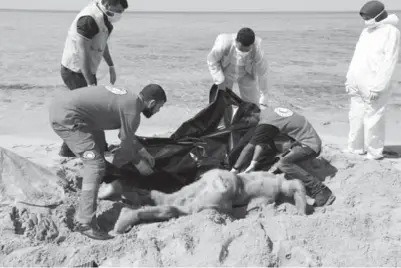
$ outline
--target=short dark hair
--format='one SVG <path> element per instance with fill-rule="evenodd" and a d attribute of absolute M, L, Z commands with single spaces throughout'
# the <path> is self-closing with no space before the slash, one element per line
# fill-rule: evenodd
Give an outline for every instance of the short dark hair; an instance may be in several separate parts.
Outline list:
<path fill-rule="evenodd" d="M 125 9 L 129 8 L 128 7 L 128 3 L 127 0 L 102 0 L 102 4 L 108 4 L 112 6 L 118 6 L 116 5 L 121 4 L 121 6 Z"/>
<path fill-rule="evenodd" d="M 142 96 L 143 100 L 148 101 L 152 100 L 156 100 L 156 102 L 165 102 L 167 101 L 167 97 L 165 92 L 163 88 L 160 85 L 156 84 L 148 84 L 142 89 L 140 93 Z"/>
<path fill-rule="evenodd" d="M 245 47 L 252 45 L 255 41 L 255 34 L 253 30 L 249 28 L 243 28 L 239 30 L 237 34 L 236 40 L 244 46 L 247 46 Z"/>

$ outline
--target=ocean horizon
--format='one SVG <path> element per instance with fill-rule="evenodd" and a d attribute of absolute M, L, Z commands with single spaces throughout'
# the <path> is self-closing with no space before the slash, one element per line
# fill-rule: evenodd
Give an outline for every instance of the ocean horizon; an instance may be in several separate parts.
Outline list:
<path fill-rule="evenodd" d="M 207 105 L 209 89 L 213 83 L 207 67 L 206 58 L 218 33 L 233 33 L 242 27 L 251 27 L 263 40 L 263 47 L 269 63 L 271 87 L 269 96 L 273 103 L 286 105 L 301 109 L 348 109 L 348 98 L 344 88 L 345 77 L 356 44 L 364 24 L 358 14 L 348 11 L 336 13 L 310 12 L 250 12 L 230 13 L 208 12 L 128 12 L 116 26 L 109 41 L 109 45 L 117 73 L 117 86 L 139 90 L 148 83 L 158 83 L 166 89 L 169 99 L 168 106 L 175 108 L 184 107 L 189 111 L 197 110 Z M 13 94 L 16 90 L 33 91 L 42 91 L 45 96 L 50 96 L 51 92 L 65 89 L 60 74 L 61 57 L 68 29 L 76 15 L 77 11 L 24 10 L 2 11 L 2 18 L 0 25 L 0 32 L 4 37 L 0 47 L 0 68 L 5 71 L 0 73 L 0 90 L 6 94 Z M 103 61 L 97 74 L 99 84 L 109 84 L 108 67 Z M 401 93 L 397 89 L 391 102 L 397 107 L 401 105 Z M 401 75 L 395 75 L 394 79 L 400 83 Z"/>
<path fill-rule="evenodd" d="M 129 10 L 124 13 L 155 13 L 153 14 L 166 13 L 176 14 L 185 13 L 194 13 L 205 14 L 209 13 L 226 14 L 249 14 L 247 13 L 256 14 L 266 14 L 273 13 L 290 14 L 294 13 L 311 14 L 325 13 L 336 14 L 359 13 L 359 10 L 338 10 L 334 11 L 328 10 L 320 10 L 312 11 L 305 10 L 298 11 L 300 10 L 288 11 L 281 10 L 273 11 L 209 11 L 205 10 L 199 11 L 190 11 L 192 10 L 184 11 L 161 11 L 163 10 L 155 11 L 142 10 L 132 11 Z M 49 12 L 66 13 L 70 13 L 79 12 L 79 9 L 73 10 L 68 10 L 46 9 L 14 9 L 0 8 L 0 12 L 8 11 L 19 12 Z M 388 10 L 388 12 L 401 12 L 401 10 Z"/>

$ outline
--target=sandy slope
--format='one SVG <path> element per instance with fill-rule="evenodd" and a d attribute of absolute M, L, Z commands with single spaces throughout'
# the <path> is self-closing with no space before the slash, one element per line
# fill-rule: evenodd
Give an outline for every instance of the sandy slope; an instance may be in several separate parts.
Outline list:
<path fill-rule="evenodd" d="M 144 224 L 133 228 L 129 233 L 110 241 L 94 241 L 70 231 L 77 196 L 76 192 L 67 192 L 65 203 L 53 210 L 19 205 L 0 207 L 0 266 L 73 266 L 93 260 L 104 266 L 281 266 L 285 265 L 308 266 L 396 266 L 401 260 L 401 231 L 399 227 L 401 219 L 401 192 L 400 164 L 397 153 L 393 153 L 391 158 L 380 161 L 367 161 L 362 157 L 343 154 L 340 150 L 344 147 L 347 129 L 346 114 L 308 110 L 304 112 L 309 116 L 323 138 L 325 144 L 321 159 L 311 162 L 311 169 L 325 181 L 337 196 L 337 200 L 331 207 L 317 210 L 307 217 L 296 216 L 294 207 L 290 204 L 266 207 L 243 218 L 240 210 L 235 217 L 208 211 L 162 223 Z M 12 122 L 9 109 L 0 120 L 2 124 L 8 125 L 8 131 L 0 137 L 0 145 L 56 171 L 63 166 L 69 180 L 77 184 L 80 166 L 79 161 L 62 162 L 57 155 L 59 140 L 46 125 L 45 110 L 39 109 L 20 117 L 31 126 L 36 125 L 29 134 L 25 127 Z M 104 228 L 110 230 L 121 208 L 121 204 L 103 200 L 99 205 L 99 224 Z M 140 130 L 143 135 L 166 132 L 177 127 L 177 119 L 171 123 L 162 116 L 144 124 Z M 398 119 L 390 113 L 389 144 L 394 145 L 391 149 L 398 151 L 397 140 Z M 112 132 L 108 134 L 108 141 L 116 142 L 116 134 Z"/>

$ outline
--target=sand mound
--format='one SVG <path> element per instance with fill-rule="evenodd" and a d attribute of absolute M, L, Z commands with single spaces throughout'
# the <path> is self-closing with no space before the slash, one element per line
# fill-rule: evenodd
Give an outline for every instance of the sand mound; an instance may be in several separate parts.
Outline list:
<path fill-rule="evenodd" d="M 3 207 L 0 212 L 0 225 L 2 229 L 2 238 L 0 242 L 0 266 L 76 266 L 93 260 L 101 266 L 123 266 L 127 267 L 150 266 L 307 266 L 365 266 L 369 264 L 377 266 L 395 266 L 400 262 L 401 242 L 400 217 L 401 207 L 401 182 L 396 160 L 388 159 L 381 161 L 366 161 L 361 157 L 342 154 L 335 145 L 325 147 L 321 158 L 307 163 L 306 166 L 322 179 L 338 196 L 332 207 L 317 209 L 305 217 L 295 215 L 296 210 L 293 205 L 286 203 L 254 210 L 244 218 L 239 211 L 234 215 L 223 215 L 211 210 L 165 222 L 136 225 L 129 233 L 108 241 L 94 241 L 71 231 L 74 208 L 79 191 L 67 191 L 64 203 L 54 209 L 25 207 Z M 123 205 L 118 202 L 100 201 L 98 214 L 99 226 L 110 231 Z M 75 160 L 63 163 L 63 170 L 73 189 L 79 184 L 80 162 Z"/>

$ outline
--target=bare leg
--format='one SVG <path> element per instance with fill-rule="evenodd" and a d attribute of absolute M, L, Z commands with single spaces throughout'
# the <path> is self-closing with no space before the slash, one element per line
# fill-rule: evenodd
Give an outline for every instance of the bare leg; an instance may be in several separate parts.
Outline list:
<path fill-rule="evenodd" d="M 295 202 L 296 207 L 299 215 L 305 215 L 306 213 L 306 203 L 307 205 L 306 196 L 306 192 L 305 188 L 300 180 L 295 179 L 293 180 L 287 180 L 283 178 L 281 178 L 281 190 L 283 194 L 289 197 L 293 197 Z"/>
<path fill-rule="evenodd" d="M 252 198 L 249 202 L 247 206 L 247 212 L 249 212 L 257 209 L 268 205 L 274 203 L 274 199 L 270 199 L 262 196 L 263 197 Z"/>
<path fill-rule="evenodd" d="M 153 221 L 168 220 L 179 216 L 189 214 L 184 211 L 184 208 L 171 206 L 156 206 L 154 207 L 145 207 L 137 210 L 125 207 L 121 210 L 120 215 L 115 225 L 113 232 L 115 234 L 121 234 L 127 231 L 131 226 L 136 224 L 142 221 Z"/>

